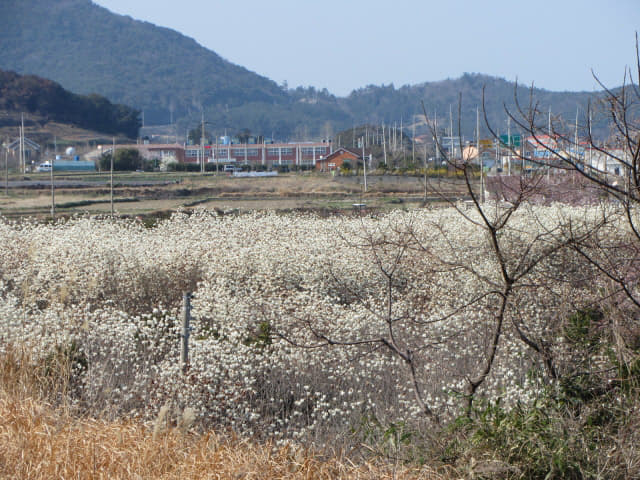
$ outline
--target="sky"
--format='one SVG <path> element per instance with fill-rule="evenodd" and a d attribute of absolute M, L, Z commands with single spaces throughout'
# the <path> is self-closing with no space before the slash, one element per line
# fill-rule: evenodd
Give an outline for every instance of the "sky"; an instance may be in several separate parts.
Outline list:
<path fill-rule="evenodd" d="M 342 96 L 357 88 L 392 83 L 396 86 L 456 78 L 466 72 L 487 74 L 554 91 L 600 91 L 592 70 L 608 88 L 622 84 L 626 67 L 635 67 L 635 32 L 640 29 L 640 0 L 539 0 L 532 2 L 513 0 L 270 0 L 181 0 L 177 2 L 159 2 L 155 0 L 92 0 L 111 11 L 178 31 L 232 62 L 289 87 L 312 86 Z"/>

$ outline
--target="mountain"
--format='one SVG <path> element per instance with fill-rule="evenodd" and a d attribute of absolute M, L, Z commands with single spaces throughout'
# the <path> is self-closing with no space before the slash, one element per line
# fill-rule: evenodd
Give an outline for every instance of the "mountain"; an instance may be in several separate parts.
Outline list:
<path fill-rule="evenodd" d="M 111 134 L 121 134 L 131 138 L 136 138 L 140 127 L 139 117 L 140 112 L 125 105 L 113 104 L 106 98 L 96 94 L 86 95 L 79 95 L 69 92 L 53 81 L 32 75 L 21 76 L 13 72 L 0 70 L 0 111 L 4 111 L 8 115 L 22 113 L 34 114 L 49 121 L 73 125 L 85 129 Z"/>
<path fill-rule="evenodd" d="M 133 105 L 145 109 L 145 119 L 168 124 L 172 110 L 175 117 L 182 117 L 193 111 L 199 114 L 203 105 L 214 105 L 228 109 L 249 103 L 286 103 L 287 95 L 274 82 L 227 61 L 188 38 L 174 31 L 112 13 L 88 0 L 1 0 L 0 5 L 0 68 L 39 75 L 55 80 L 70 90 L 79 93 L 99 93 L 117 102 Z"/>
<path fill-rule="evenodd" d="M 575 124 L 576 109 L 579 108 L 580 124 L 584 123 L 584 116 L 590 101 L 597 100 L 601 95 L 588 92 L 555 92 L 518 84 L 499 78 L 481 74 L 466 73 L 459 78 L 408 86 L 403 86 L 397 89 L 392 86 L 370 86 L 354 91 L 342 101 L 354 117 L 366 119 L 366 123 L 380 123 L 391 119 L 399 124 L 401 117 L 407 126 L 417 114 L 421 122 L 424 118 L 423 105 L 430 119 L 437 117 L 439 126 L 449 128 L 452 116 L 454 133 L 458 131 L 458 108 L 462 119 L 460 128 L 465 136 L 472 137 L 476 127 L 476 109 L 479 109 L 481 117 L 481 131 L 483 135 L 490 136 L 484 120 L 483 103 L 488 123 L 496 133 L 507 133 L 508 123 L 506 110 L 516 112 L 519 106 L 526 111 L 530 105 L 535 106 L 540 112 L 536 124 L 547 123 L 549 108 L 554 118 L 561 117 L 571 125 Z M 594 127 L 600 135 L 604 135 L 604 125 L 599 121 Z M 514 121 L 510 121 L 513 133 L 521 130 Z"/>
<path fill-rule="evenodd" d="M 475 110 L 481 101 L 482 85 L 487 87 L 487 109 L 489 120 L 503 132 L 506 127 L 502 101 L 513 107 L 514 83 L 480 74 L 467 74 L 460 78 L 396 88 L 392 85 L 363 87 L 342 98 L 312 87 L 291 89 L 280 87 L 273 81 L 229 62 L 180 33 L 114 13 L 87 0 L 1 0 L 0 7 L 0 68 L 50 78 L 71 91 L 83 94 L 98 93 L 114 102 L 127 104 L 144 111 L 145 124 L 161 125 L 176 122 L 178 132 L 194 126 L 203 114 L 215 131 L 237 132 L 244 129 L 280 139 L 294 138 L 327 137 L 339 130 L 358 124 L 407 121 L 420 112 L 423 100 L 429 114 L 436 110 L 440 121 L 448 121 L 449 107 L 457 111 L 458 95 L 462 91 L 463 133 L 471 136 L 475 125 Z M 535 96 L 543 110 L 552 107 L 554 114 L 572 120 L 577 104 L 584 111 L 589 94 L 535 90 Z M 523 87 L 518 93 L 528 104 L 528 94 Z"/>

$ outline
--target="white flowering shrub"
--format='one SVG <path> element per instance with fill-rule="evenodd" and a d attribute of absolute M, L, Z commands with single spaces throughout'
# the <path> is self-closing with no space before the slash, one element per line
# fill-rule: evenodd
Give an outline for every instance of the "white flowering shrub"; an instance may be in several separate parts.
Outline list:
<path fill-rule="evenodd" d="M 616 299 L 610 280 L 572 249 L 569 239 L 599 237 L 599 244 L 611 248 L 625 235 L 626 223 L 602 207 L 524 206 L 512 214 L 507 224 L 498 233 L 499 257 L 476 212 L 465 218 L 453 209 L 393 212 L 379 216 L 319 218 L 311 215 L 258 213 L 220 217 L 205 211 L 177 215 L 149 229 L 134 221 L 79 218 L 53 224 L 0 221 L 0 349 L 16 344 L 30 348 L 36 361 L 67 345 L 76 345 L 86 368 L 79 371 L 70 396 L 80 409 L 152 418 L 164 404 L 180 409 L 193 408 L 201 424 L 228 427 L 242 433 L 323 442 L 330 436 L 346 436 L 368 415 L 389 422 L 423 422 L 430 418 L 447 419 L 459 414 L 471 379 L 482 376 L 474 395 L 503 400 L 506 405 L 534 400 L 544 382 L 551 383 L 570 370 L 575 347 L 566 342 L 566 320 L 581 309 L 594 306 L 606 310 L 603 298 Z M 180 363 L 180 313 L 182 293 L 194 293 L 189 367 L 183 372 Z M 515 280 L 504 289 L 503 265 Z M 612 262 L 628 262 L 620 248 Z M 603 253 L 595 245 L 583 246 L 595 255 Z M 608 362 L 596 351 L 592 362 Z"/>

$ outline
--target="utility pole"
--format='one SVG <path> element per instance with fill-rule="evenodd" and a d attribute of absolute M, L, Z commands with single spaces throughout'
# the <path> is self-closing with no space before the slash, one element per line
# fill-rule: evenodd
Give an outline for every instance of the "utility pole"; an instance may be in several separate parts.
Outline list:
<path fill-rule="evenodd" d="M 434 128 L 435 136 L 434 134 L 435 150 L 436 161 L 439 165 L 440 155 L 440 145 L 438 140 L 437 121 L 437 110 L 434 114 Z"/>
<path fill-rule="evenodd" d="M 382 127 L 382 133 L 383 149 L 385 166 L 387 166 L 387 158 L 386 143 L 385 130 L 385 126 L 383 122 Z"/>
<path fill-rule="evenodd" d="M 219 171 L 219 159 L 218 142 L 218 138 L 216 133 L 215 142 L 215 149 L 213 154 L 215 159 L 216 169 L 216 176 L 218 175 Z M 264 141 L 263 139 L 263 143 L 264 145 Z"/>
<path fill-rule="evenodd" d="M 427 196 L 428 186 L 427 180 L 428 178 L 427 173 L 428 169 L 427 164 L 427 145 L 425 141 L 424 146 L 424 202 L 426 207 Z"/>
<path fill-rule="evenodd" d="M 549 107 L 548 116 L 548 138 L 549 136 L 548 143 L 550 147 L 551 145 L 551 134 L 552 130 L 551 117 L 551 107 Z M 550 181 L 550 173 L 551 167 L 550 156 L 550 152 L 546 149 L 545 154 L 545 155 L 549 155 L 547 162 L 547 182 L 549 185 Z M 536 147 L 538 147 L 537 144 Z"/>
<path fill-rule="evenodd" d="M 9 146 L 5 147 L 5 196 L 8 196 L 8 147 Z"/>
<path fill-rule="evenodd" d="M 412 163 L 415 167 L 415 116 L 412 125 Z"/>
<path fill-rule="evenodd" d="M 500 176 L 504 175 L 503 174 L 503 168 L 504 166 L 502 162 L 501 156 L 500 145 L 501 147 L 500 133 L 498 129 L 497 134 L 497 138 L 494 140 L 496 148 L 495 154 L 496 156 L 496 164 L 500 165 L 501 172 Z"/>
<path fill-rule="evenodd" d="M 511 133 L 510 126 L 510 117 L 508 117 L 507 122 L 507 136 L 508 166 L 508 174 L 510 177 L 511 173 L 511 138 L 510 131 Z"/>
<path fill-rule="evenodd" d="M 114 215 L 113 192 L 113 170 L 114 166 L 115 148 L 115 137 L 113 137 L 113 141 L 112 148 L 110 163 L 110 207 L 111 217 L 112 219 Z"/>
<path fill-rule="evenodd" d="M 579 107 L 577 107 L 576 110 L 575 135 L 574 140 L 576 154 L 579 159 L 578 140 L 578 129 L 579 111 Z"/>
<path fill-rule="evenodd" d="M 19 134 L 19 147 L 20 159 L 19 157 L 20 165 L 20 169 L 22 170 L 23 176 L 26 172 L 25 164 L 24 147 L 24 115 L 22 112 L 21 117 L 21 124 Z"/>
<path fill-rule="evenodd" d="M 406 167 L 405 155 L 405 151 L 403 135 L 403 119 L 401 115 L 400 135 L 400 143 L 403 161 L 403 163 Z"/>
<path fill-rule="evenodd" d="M 394 155 L 396 151 L 397 153 L 397 121 L 394 121 L 393 141 L 393 147 Z"/>
<path fill-rule="evenodd" d="M 204 173 L 205 169 L 204 167 L 205 159 L 205 132 L 204 125 L 205 125 L 204 118 L 204 114 L 202 111 L 202 125 L 201 146 L 202 159 L 201 168 L 201 173 Z"/>
<path fill-rule="evenodd" d="M 592 149 L 593 145 L 593 138 L 591 135 L 591 110 L 589 110 L 589 167 L 592 168 L 593 166 L 593 153 Z"/>
<path fill-rule="evenodd" d="M 450 140 L 450 144 L 451 150 L 450 154 L 453 159 L 455 156 L 455 146 L 453 138 L 453 123 L 452 110 L 452 106 L 450 103 L 450 123 L 449 134 Z"/>
<path fill-rule="evenodd" d="M 52 221 L 55 220 L 55 195 L 54 172 L 54 167 L 55 155 L 54 157 L 51 161 L 50 178 L 51 188 L 51 215 Z"/>
<path fill-rule="evenodd" d="M 479 110 L 477 106 L 476 113 L 476 126 L 477 148 L 477 152 L 480 168 L 480 202 L 484 204 L 484 185 L 483 168 L 483 164 L 482 157 L 480 151 L 480 129 Z"/>
<path fill-rule="evenodd" d="M 366 167 L 365 146 L 365 144 L 364 137 L 361 137 L 362 149 L 363 166 L 364 186 L 364 192 L 367 192 L 367 186 Z"/>

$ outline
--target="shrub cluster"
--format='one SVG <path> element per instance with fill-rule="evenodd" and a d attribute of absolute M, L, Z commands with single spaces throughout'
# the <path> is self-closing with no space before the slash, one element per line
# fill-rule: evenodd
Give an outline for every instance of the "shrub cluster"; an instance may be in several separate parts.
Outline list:
<path fill-rule="evenodd" d="M 38 365 L 53 366 L 66 359 L 70 365 L 66 396 L 78 409 L 153 418 L 164 405 L 194 409 L 199 425 L 231 428 L 242 434 L 333 445 L 355 445 L 366 439 L 393 445 L 394 456 L 415 440 L 447 462 L 469 461 L 468 452 L 491 453 L 511 472 L 555 472 L 557 479 L 607 467 L 598 452 L 575 453 L 593 446 L 599 435 L 611 435 L 627 413 L 635 410 L 640 331 L 635 324 L 635 309 L 605 275 L 572 249 L 563 225 L 571 224 L 571 235 L 593 230 L 605 213 L 609 222 L 597 228 L 600 243 L 589 250 L 591 255 L 606 254 L 609 262 L 634 266 L 624 241 L 628 234 L 625 220 L 599 207 L 526 206 L 514 213 L 508 228 L 499 233 L 505 268 L 525 272 L 511 287 L 495 359 L 470 408 L 468 381 L 478 375 L 487 358 L 504 294 L 496 288 L 503 277 L 486 232 L 471 212 L 466 219 L 453 209 L 395 212 L 376 217 L 317 217 L 310 215 L 251 214 L 221 217 L 209 212 L 179 213 L 148 228 L 134 220 L 78 218 L 52 224 L 0 222 L 0 350 L 18 345 L 29 349 Z M 190 362 L 184 371 L 180 362 L 180 311 L 183 292 L 193 292 Z M 618 439 L 609 436 L 610 448 Z"/>

